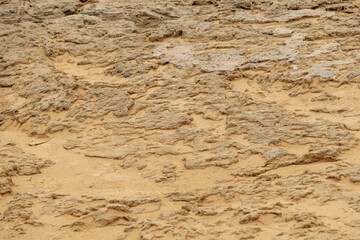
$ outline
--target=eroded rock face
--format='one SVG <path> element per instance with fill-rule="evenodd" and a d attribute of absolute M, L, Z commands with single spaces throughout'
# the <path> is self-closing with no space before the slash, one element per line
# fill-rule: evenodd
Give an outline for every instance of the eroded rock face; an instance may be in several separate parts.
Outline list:
<path fill-rule="evenodd" d="M 40 174 L 42 168 L 51 166 L 54 162 L 50 160 L 44 160 L 34 155 L 25 152 L 14 143 L 0 143 L 0 155 L 1 159 L 0 164 L 0 194 L 12 193 L 11 185 L 12 186 L 14 185 L 11 177 L 16 176 L 28 176 L 38 174 Z"/>
<path fill-rule="evenodd" d="M 0 1 L 0 196 L 0 239 L 281 239 L 359 239 L 360 189 L 359 148 L 358 144 L 360 125 L 359 86 L 360 76 L 360 4 L 359 0 L 276 1 L 238 0 L 220 1 L 216 0 L 94 1 Z"/>

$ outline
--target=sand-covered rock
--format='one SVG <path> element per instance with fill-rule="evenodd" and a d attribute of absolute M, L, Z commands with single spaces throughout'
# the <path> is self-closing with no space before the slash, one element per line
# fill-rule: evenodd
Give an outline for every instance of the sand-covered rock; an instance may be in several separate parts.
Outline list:
<path fill-rule="evenodd" d="M 143 1 L 90 0 L 42 1 L 0 0 L 0 239 L 178 239 L 274 239 L 278 240 L 301 239 L 360 239 L 360 166 L 359 162 L 360 112 L 360 0 L 225 0 L 165 0 Z"/>

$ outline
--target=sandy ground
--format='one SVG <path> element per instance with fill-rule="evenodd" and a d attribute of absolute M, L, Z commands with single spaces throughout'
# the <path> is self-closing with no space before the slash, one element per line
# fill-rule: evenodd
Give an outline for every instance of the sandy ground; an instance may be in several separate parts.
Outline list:
<path fill-rule="evenodd" d="M 0 148 L 0 239 L 111 239 L 178 239 L 237 239 L 281 240 L 300 239 L 360 239 L 360 75 L 360 1 L 281 1 L 194 0 L 138 1 L 35 1 L 0 0 Z"/>

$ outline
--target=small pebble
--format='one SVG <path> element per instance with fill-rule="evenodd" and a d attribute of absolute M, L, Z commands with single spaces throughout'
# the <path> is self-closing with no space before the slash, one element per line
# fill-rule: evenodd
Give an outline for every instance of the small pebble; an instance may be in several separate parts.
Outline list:
<path fill-rule="evenodd" d="M 139 163 L 137 166 L 137 169 L 140 170 L 141 170 L 147 167 L 147 164 L 143 163 Z"/>
<path fill-rule="evenodd" d="M 126 73 L 122 76 L 125 78 L 129 78 L 132 74 L 130 73 Z"/>

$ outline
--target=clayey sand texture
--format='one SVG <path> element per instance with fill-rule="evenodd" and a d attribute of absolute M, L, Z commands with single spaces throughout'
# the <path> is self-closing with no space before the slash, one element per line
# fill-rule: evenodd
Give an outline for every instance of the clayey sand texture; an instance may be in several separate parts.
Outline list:
<path fill-rule="evenodd" d="M 333 240 L 360 240 L 360 42 L 360 0 L 104 0 L 98 1 L 0 0 L 0 239 L 93 240 L 152 240 L 163 239 L 238 240 L 247 239 L 270 240 L 316 239 Z"/>

